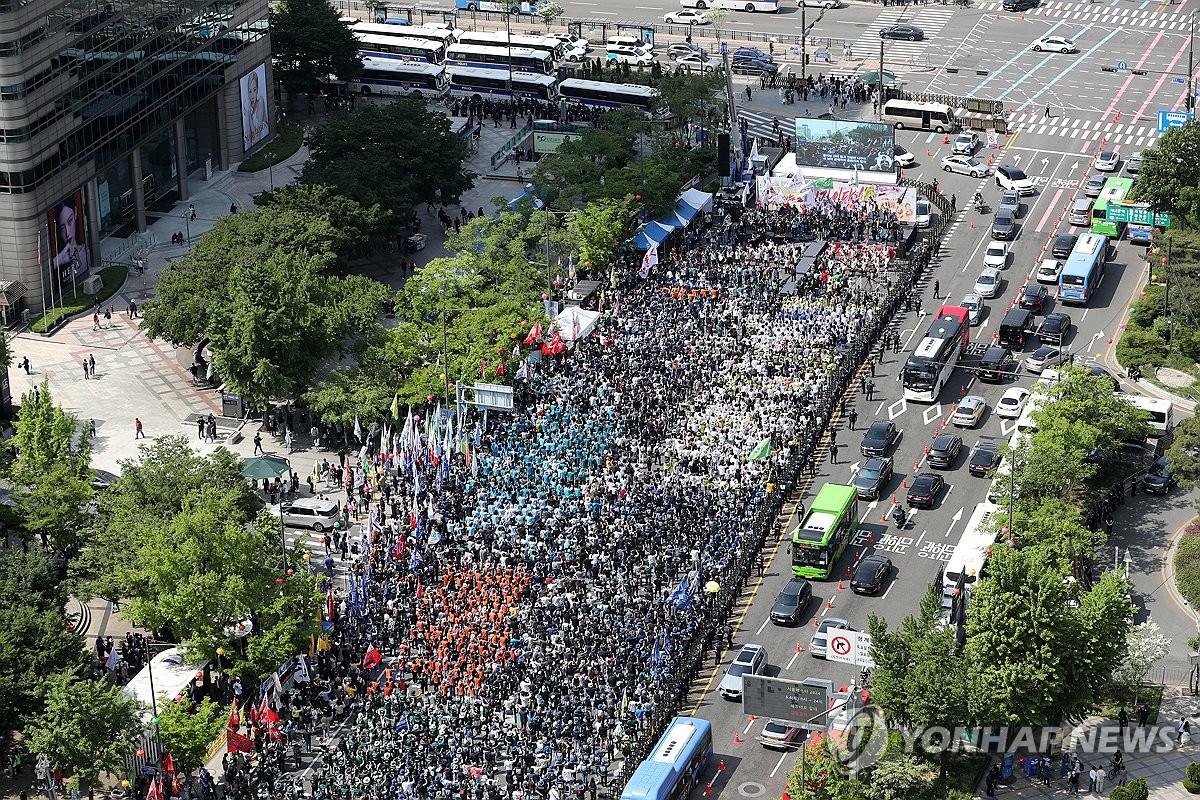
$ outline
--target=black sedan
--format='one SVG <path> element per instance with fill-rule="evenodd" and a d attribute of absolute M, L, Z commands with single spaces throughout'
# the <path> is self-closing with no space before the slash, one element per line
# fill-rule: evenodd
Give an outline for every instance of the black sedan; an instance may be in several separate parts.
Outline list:
<path fill-rule="evenodd" d="M 893 422 L 884 420 L 875 420 L 868 428 L 860 444 L 860 451 L 862 455 L 869 457 L 877 456 L 881 457 L 886 456 L 899 437 L 899 431 Z"/>
<path fill-rule="evenodd" d="M 1018 306 L 1023 309 L 1027 309 L 1037 313 L 1041 313 L 1046 302 L 1049 298 L 1048 289 L 1044 285 L 1037 283 L 1030 283 L 1023 286 L 1018 302 Z"/>
<path fill-rule="evenodd" d="M 856 475 L 853 482 L 858 498 L 866 500 L 874 500 L 879 498 L 892 478 L 893 472 L 892 459 L 885 457 L 873 457 L 868 459 Z"/>
<path fill-rule="evenodd" d="M 812 599 L 812 587 L 808 580 L 798 577 L 792 577 L 776 598 L 770 613 L 770 618 L 773 623 L 782 625 L 797 624 Z"/>
<path fill-rule="evenodd" d="M 778 67 L 776 64 L 756 59 L 747 59 L 734 62 L 731 68 L 732 72 L 736 74 L 759 75 L 770 75 L 778 72 Z"/>
<path fill-rule="evenodd" d="M 968 472 L 974 477 L 985 477 L 998 466 L 1001 460 L 1001 455 L 996 444 L 992 442 L 982 442 L 977 444 L 968 463 Z"/>
<path fill-rule="evenodd" d="M 1051 253 L 1054 258 L 1065 259 L 1070 255 L 1073 250 L 1078 239 L 1078 235 L 1067 233 L 1056 235 L 1053 241 L 1051 248 Z"/>
<path fill-rule="evenodd" d="M 1146 472 L 1141 479 L 1141 485 L 1145 491 L 1151 493 L 1166 494 L 1174 486 L 1178 485 L 1178 480 L 1171 474 L 1167 464 L 1167 456 L 1161 456 Z"/>
<path fill-rule="evenodd" d="M 945 481 L 940 475 L 932 473 L 921 473 L 913 481 L 907 495 L 908 505 L 917 508 L 928 509 L 933 508 L 945 487 Z"/>
<path fill-rule="evenodd" d="M 962 449 L 962 438 L 957 434 L 942 433 L 935 438 L 928 451 L 928 462 L 930 467 L 946 469 L 952 467 L 957 459 Z"/>
<path fill-rule="evenodd" d="M 1037 338 L 1044 343 L 1057 346 L 1061 346 L 1072 324 L 1071 318 L 1068 314 L 1061 312 L 1056 312 L 1046 316 L 1037 330 Z"/>
<path fill-rule="evenodd" d="M 876 594 L 881 590 L 892 569 L 892 563 L 889 558 L 879 555 L 872 555 L 862 559 L 854 569 L 851 580 L 851 590 L 857 594 Z"/>
<path fill-rule="evenodd" d="M 881 38 L 897 40 L 918 41 L 923 40 L 925 35 L 923 30 L 911 24 L 898 24 L 883 28 L 880 32 Z"/>

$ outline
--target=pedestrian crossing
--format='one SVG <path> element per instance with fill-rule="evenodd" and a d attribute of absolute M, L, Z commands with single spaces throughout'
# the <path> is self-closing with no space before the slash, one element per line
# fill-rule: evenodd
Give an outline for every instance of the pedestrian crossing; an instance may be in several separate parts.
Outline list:
<path fill-rule="evenodd" d="M 1107 25 L 1125 28 L 1152 28 L 1156 30 L 1187 31 L 1189 27 L 1189 17 L 1176 11 L 1180 6 L 1155 0 L 1099 0 L 1095 2 L 1044 2 L 1036 8 L 1021 12 L 1020 16 L 1028 18 L 1034 17 L 1082 24 Z M 986 13 L 997 13 L 1017 18 L 1017 13 L 1003 11 L 1002 0 L 985 0 L 977 6 Z"/>
<path fill-rule="evenodd" d="M 793 120 L 794 114 L 786 109 L 793 108 L 786 105 L 779 115 L 774 115 L 749 109 L 738 108 L 738 118 L 746 121 L 748 132 L 751 137 L 769 140 L 769 142 L 760 142 L 760 146 L 777 140 L 777 136 L 774 132 L 774 120 L 779 119 L 781 124 L 781 132 L 785 135 L 794 135 L 795 126 Z"/>
<path fill-rule="evenodd" d="M 1145 122 L 1115 122 L 1110 119 L 1085 119 L 1066 117 L 1054 117 L 1047 119 L 1039 114 L 1014 113 L 1009 115 L 1008 121 L 1010 131 L 1018 131 L 1024 135 L 1075 140 L 1081 142 L 1098 142 L 1104 138 L 1106 147 L 1144 148 L 1153 145 L 1158 139 L 1157 127 Z"/>
<path fill-rule="evenodd" d="M 907 41 L 887 40 L 884 45 L 885 63 L 892 62 L 921 62 L 932 40 L 936 39 L 955 14 L 954 7 L 919 7 L 904 6 L 884 8 L 850 47 L 849 57 L 868 60 L 878 57 L 880 42 L 880 30 L 899 23 L 913 24 L 925 33 L 925 40 L 913 42 Z"/>

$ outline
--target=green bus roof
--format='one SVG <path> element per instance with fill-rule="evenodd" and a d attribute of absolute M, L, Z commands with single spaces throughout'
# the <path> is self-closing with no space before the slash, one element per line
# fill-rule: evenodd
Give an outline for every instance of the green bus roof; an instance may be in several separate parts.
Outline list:
<path fill-rule="evenodd" d="M 799 525 L 793 532 L 794 539 L 813 542 L 824 541 L 835 527 L 838 520 L 854 502 L 857 494 L 854 487 L 830 483 L 826 483 L 815 497 L 809 510 Z"/>

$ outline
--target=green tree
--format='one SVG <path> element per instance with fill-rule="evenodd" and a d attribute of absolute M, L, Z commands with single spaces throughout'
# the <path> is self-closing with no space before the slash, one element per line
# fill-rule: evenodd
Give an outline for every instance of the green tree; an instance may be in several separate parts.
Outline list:
<path fill-rule="evenodd" d="M 120 687 L 110 686 L 103 682 L 81 679 L 68 670 L 47 677 L 46 709 L 26 730 L 30 751 L 48 756 L 51 766 L 78 780 L 84 788 L 96 786 L 101 772 L 114 773 L 121 769 L 125 758 L 140 729 L 140 722 L 134 700 L 124 697 Z"/>
<path fill-rule="evenodd" d="M 608 268 L 633 232 L 634 213 L 630 197 L 623 200 L 603 200 L 590 203 L 582 210 L 572 216 L 571 225 L 578 239 L 579 247 L 579 258 L 581 266 L 594 274 L 601 274 Z"/>
<path fill-rule="evenodd" d="M 205 756 L 210 746 L 220 735 L 227 721 L 227 712 L 210 698 L 205 697 L 199 704 L 186 700 L 178 702 L 168 700 L 160 704 L 157 722 L 159 737 L 165 750 L 171 753 L 177 768 L 186 775 L 203 765 Z"/>
<path fill-rule="evenodd" d="M 913 754 L 900 752 L 888 756 L 875 765 L 866 784 L 866 794 L 869 800 L 911 800 L 924 794 L 932 783 L 934 777 L 927 764 Z"/>
<path fill-rule="evenodd" d="M 143 327 L 152 338 L 167 340 L 177 347 L 193 346 L 207 336 L 214 320 L 229 303 L 230 278 L 235 268 L 253 272 L 273 257 L 282 254 L 299 254 L 325 270 L 336 265 L 340 247 L 346 243 L 346 236 L 337 230 L 329 217 L 286 208 L 269 207 L 225 217 L 219 220 L 213 230 L 203 235 L 188 254 L 172 262 L 161 275 L 156 298 L 145 305 Z"/>
<path fill-rule="evenodd" d="M 360 74 L 362 68 L 357 42 L 348 26 L 339 19 L 339 12 L 332 5 L 321 0 L 283 0 L 272 6 L 270 14 L 272 57 L 275 72 L 287 90 L 290 103 L 299 97 L 322 89 L 321 80 L 333 75 L 342 80 L 348 80 Z"/>
<path fill-rule="evenodd" d="M 787 777 L 787 796 L 793 800 L 821 800 L 838 797 L 846 788 L 850 781 L 846 776 L 844 768 L 831 748 L 828 735 L 818 732 L 810 735 L 803 747 L 803 754 Z"/>
<path fill-rule="evenodd" d="M 278 211 L 291 211 L 308 218 L 327 218 L 341 239 L 331 244 L 343 261 L 368 255 L 382 248 L 389 223 L 389 215 L 378 204 L 367 207 L 322 185 L 287 185 L 272 191 L 263 192 L 253 198 L 259 207 L 270 207 Z"/>
<path fill-rule="evenodd" d="M 37 391 L 26 393 L 21 400 L 21 415 L 15 422 L 15 434 L 9 445 L 16 453 L 10 468 L 10 476 L 16 488 L 15 497 L 20 525 L 24 533 L 38 535 L 43 547 L 59 549 L 70 548 L 80 543 L 90 517 L 87 505 L 92 496 L 90 469 L 91 439 L 81 429 L 78 419 L 55 405 L 47 381 Z"/>
<path fill-rule="evenodd" d="M 0 614 L 6 623 L 0 627 L 0 730 L 20 728 L 43 709 L 48 682 L 30 677 L 51 675 L 60 670 L 81 672 L 87 661 L 81 638 L 67 628 L 64 610 L 68 594 L 59 579 L 54 561 L 41 550 L 0 549 Z"/>
<path fill-rule="evenodd" d="M 1200 417 L 1190 416 L 1181 420 L 1174 429 L 1174 437 L 1170 448 L 1167 452 L 1168 467 L 1172 475 L 1184 485 L 1190 488 L 1200 484 Z"/>
<path fill-rule="evenodd" d="M 1194 223 L 1198 218 L 1197 213 L 1200 208 L 1200 122 L 1190 119 L 1185 125 L 1170 130 L 1159 137 L 1154 146 L 1144 151 L 1139 176 L 1133 192 L 1134 199 L 1147 202 L 1154 208 L 1183 214 Z"/>
<path fill-rule="evenodd" d="M 425 202 L 454 203 L 473 185 L 475 175 L 462 166 L 468 154 L 468 144 L 452 131 L 444 114 L 427 108 L 422 101 L 402 97 L 386 104 L 361 106 L 353 112 L 331 118 L 308 136 L 310 156 L 301 177 L 303 185 L 324 185 L 368 208 L 378 206 L 391 214 L 393 221 L 397 221 L 413 207 Z"/>
<path fill-rule="evenodd" d="M 548 2 L 538 3 L 537 10 L 538 15 L 547 26 L 551 25 L 556 19 L 565 13 L 563 7 L 555 1 L 551 0 Z"/>

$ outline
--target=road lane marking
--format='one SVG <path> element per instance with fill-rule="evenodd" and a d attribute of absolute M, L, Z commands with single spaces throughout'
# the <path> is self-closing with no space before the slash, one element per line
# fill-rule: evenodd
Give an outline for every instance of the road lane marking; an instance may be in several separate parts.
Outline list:
<path fill-rule="evenodd" d="M 976 96 L 980 90 L 991 82 L 1002 75 L 1009 74 L 1009 69 L 1016 61 L 1027 53 L 1027 49 L 1023 48 L 1013 56 L 1006 62 L 999 67 L 994 69 L 983 81 L 970 90 L 964 93 L 964 96 Z M 1057 22 L 1042 34 L 1043 37 L 1053 34 L 1053 32 L 1066 23 L 1065 19 Z"/>
<path fill-rule="evenodd" d="M 1035 229 L 1035 232 L 1040 233 L 1044 230 L 1045 223 L 1054 212 L 1058 206 L 1059 199 L 1065 190 L 1061 189 L 1057 191 Z"/>
<path fill-rule="evenodd" d="M 1102 116 L 1106 119 L 1112 115 L 1120 99 L 1132 83 L 1136 76 L 1130 74 L 1126 79 L 1120 90 L 1116 93 L 1107 109 Z M 1135 66 L 1134 70 L 1140 70 L 1143 66 L 1153 50 L 1162 38 L 1166 35 L 1166 31 L 1160 31 Z"/>
<path fill-rule="evenodd" d="M 776 774 L 779 770 L 785 761 L 791 753 L 785 753 L 780 756 L 780 758 L 774 768 L 770 773 L 770 777 L 774 778 Z"/>
<path fill-rule="evenodd" d="M 1017 109 L 1019 111 L 1031 105 L 1045 92 L 1054 86 L 1072 71 L 1119 33 L 1123 32 L 1123 28 L 1118 27 L 1106 36 L 1098 43 L 1082 54 L 1071 64 L 1064 69 L 1054 78 L 1048 82 Z M 1088 28 L 1093 27 L 1089 24 Z"/>

